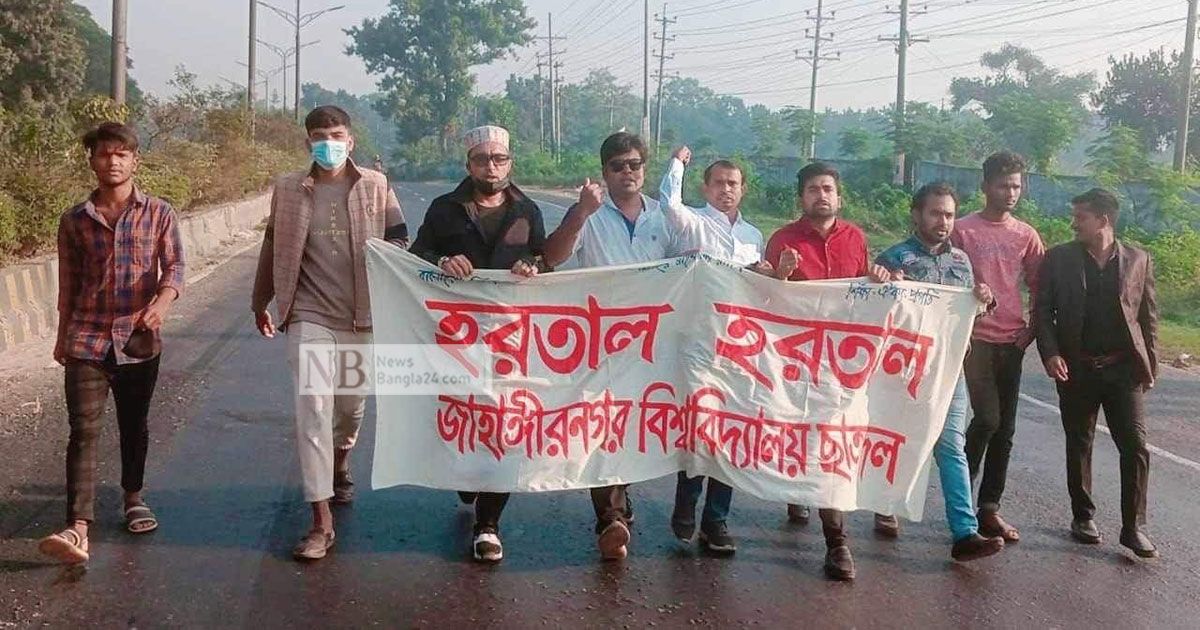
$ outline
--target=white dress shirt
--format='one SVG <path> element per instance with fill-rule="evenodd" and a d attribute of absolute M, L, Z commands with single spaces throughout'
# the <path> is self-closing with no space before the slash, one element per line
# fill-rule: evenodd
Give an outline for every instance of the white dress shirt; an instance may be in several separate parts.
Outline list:
<path fill-rule="evenodd" d="M 679 239 L 672 236 L 659 203 L 644 194 L 640 195 L 644 208 L 630 228 L 630 223 L 621 213 L 609 196 L 605 194 L 603 205 L 587 219 L 574 244 L 572 258 L 557 268 L 584 268 L 642 263 L 679 255 L 687 250 L 680 246 Z"/>
<path fill-rule="evenodd" d="M 701 208 L 691 208 L 683 204 L 681 193 L 685 165 L 678 158 L 672 158 L 660 187 L 660 198 L 663 207 L 662 211 L 670 231 L 676 235 L 681 247 L 686 251 L 697 249 L 709 255 L 744 266 L 752 265 L 761 261 L 764 249 L 764 239 L 760 230 L 743 219 L 739 210 L 736 220 L 732 224 L 724 213 L 708 204 Z"/>

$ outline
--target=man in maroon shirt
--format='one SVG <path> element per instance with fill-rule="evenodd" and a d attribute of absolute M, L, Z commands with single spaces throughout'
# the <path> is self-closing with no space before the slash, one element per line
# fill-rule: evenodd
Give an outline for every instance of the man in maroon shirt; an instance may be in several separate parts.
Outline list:
<path fill-rule="evenodd" d="M 853 223 L 838 217 L 840 206 L 839 184 L 840 176 L 837 170 L 825 163 L 813 162 L 798 171 L 798 201 L 804 214 L 801 218 L 779 229 L 769 238 L 764 259 L 775 267 L 777 278 L 795 281 L 804 280 L 818 280 L 870 276 L 873 281 L 882 282 L 890 279 L 890 273 L 882 267 L 869 265 L 866 237 L 862 230 Z M 852 580 L 855 574 L 853 559 L 847 544 L 843 511 L 830 509 L 819 509 L 827 548 L 824 568 L 829 577 L 840 580 Z M 788 504 L 788 519 L 793 522 L 806 523 L 809 517 L 809 506 Z"/>

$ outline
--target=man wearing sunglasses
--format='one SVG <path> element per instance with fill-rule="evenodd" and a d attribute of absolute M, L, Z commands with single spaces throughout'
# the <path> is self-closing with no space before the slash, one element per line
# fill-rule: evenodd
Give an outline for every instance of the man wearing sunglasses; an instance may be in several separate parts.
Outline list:
<path fill-rule="evenodd" d="M 572 258 L 579 268 L 622 265 L 646 262 L 678 255 L 684 251 L 684 238 L 670 229 L 658 202 L 642 193 L 648 149 L 640 136 L 618 131 L 603 142 L 600 150 L 605 188 L 588 178 L 581 189 L 578 203 L 572 206 L 559 226 L 546 240 L 545 261 L 549 267 L 557 266 Z M 625 558 L 630 537 L 628 525 L 633 519 L 625 484 L 592 489 L 591 495 L 597 519 L 598 545 L 604 560 L 618 560 Z"/>
<path fill-rule="evenodd" d="M 464 140 L 467 149 L 466 176 L 454 191 L 433 200 L 410 251 L 437 265 L 445 274 L 459 278 L 471 277 L 476 269 L 510 269 L 514 274 L 530 277 L 545 269 L 541 258 L 545 237 L 542 213 L 536 204 L 510 181 L 513 162 L 509 147 L 509 131 L 497 126 L 484 126 L 467 131 Z M 504 554 L 498 532 L 499 520 L 509 497 L 509 493 L 459 492 L 463 504 L 474 504 L 476 516 L 474 528 L 473 557 L 480 562 L 499 562 Z"/>

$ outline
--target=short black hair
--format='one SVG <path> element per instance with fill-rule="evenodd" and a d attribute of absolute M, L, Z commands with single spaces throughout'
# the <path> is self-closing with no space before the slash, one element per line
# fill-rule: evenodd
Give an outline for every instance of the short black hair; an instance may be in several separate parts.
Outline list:
<path fill-rule="evenodd" d="M 821 176 L 829 176 L 833 178 L 836 183 L 840 184 L 840 173 L 831 165 L 827 163 L 818 161 L 808 164 L 797 172 L 797 189 L 798 193 L 802 194 L 806 185 L 811 179 Z"/>
<path fill-rule="evenodd" d="M 1016 174 L 1024 174 L 1027 169 L 1027 163 L 1021 155 L 1010 151 L 999 151 L 986 158 L 982 166 L 984 182 L 989 182 L 996 178 Z"/>
<path fill-rule="evenodd" d="M 602 165 L 607 166 L 609 160 L 615 156 L 636 150 L 643 161 L 648 159 L 648 148 L 644 141 L 637 135 L 626 132 L 617 132 L 607 137 L 601 145 L 600 154 Z"/>
<path fill-rule="evenodd" d="M 87 132 L 82 138 L 82 142 L 89 156 L 93 153 L 97 146 L 103 142 L 117 142 L 124 148 L 136 153 L 139 148 L 139 140 L 136 132 L 131 126 L 117 122 L 110 121 L 102 123 L 95 128 Z"/>
<path fill-rule="evenodd" d="M 951 185 L 946 182 L 939 181 L 929 183 L 924 185 L 917 190 L 912 198 L 910 207 L 913 212 L 918 212 L 923 210 L 925 204 L 931 197 L 949 196 L 954 201 L 956 212 L 960 202 L 957 192 Z"/>
<path fill-rule="evenodd" d="M 724 159 L 715 161 L 704 170 L 703 177 L 704 183 L 709 183 L 713 171 L 719 169 L 736 170 L 740 175 L 742 179 L 742 184 L 745 185 L 745 174 L 741 167 L 731 161 Z"/>
<path fill-rule="evenodd" d="M 329 128 L 339 126 L 344 126 L 349 130 L 351 127 L 351 120 L 349 114 L 341 108 L 333 105 L 323 105 L 317 107 L 308 113 L 304 122 L 306 131 L 310 132 L 316 129 Z"/>
<path fill-rule="evenodd" d="M 1119 200 L 1115 194 L 1105 189 L 1096 187 L 1078 195 L 1071 200 L 1072 205 L 1098 216 L 1108 217 L 1111 224 L 1115 226 L 1119 218 Z"/>

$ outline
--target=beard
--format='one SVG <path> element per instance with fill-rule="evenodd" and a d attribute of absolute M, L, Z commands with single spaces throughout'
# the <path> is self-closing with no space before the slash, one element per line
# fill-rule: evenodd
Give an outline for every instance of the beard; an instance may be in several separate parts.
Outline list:
<path fill-rule="evenodd" d="M 511 182 L 509 178 L 505 177 L 497 181 L 489 181 L 472 178 L 472 184 L 475 191 L 481 194 L 490 195 L 498 193 L 506 189 L 510 186 Z"/>

